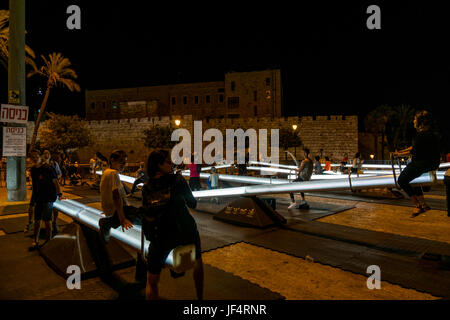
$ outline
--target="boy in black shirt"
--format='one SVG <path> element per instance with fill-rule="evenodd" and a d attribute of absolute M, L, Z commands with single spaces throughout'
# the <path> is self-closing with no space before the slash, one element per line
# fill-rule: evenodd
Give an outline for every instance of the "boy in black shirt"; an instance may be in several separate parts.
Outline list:
<path fill-rule="evenodd" d="M 33 193 L 33 197 L 35 205 L 34 212 L 35 217 L 34 218 L 35 222 L 34 229 L 34 238 L 32 243 L 31 250 L 38 248 L 39 235 L 41 220 L 43 220 L 45 224 L 46 234 L 46 243 L 51 239 L 52 231 L 52 214 L 53 204 L 57 197 L 61 200 L 62 196 L 56 174 L 55 170 L 47 163 L 43 163 L 42 158 L 37 156 L 35 166 L 31 168 L 30 174 L 32 179 Z"/>

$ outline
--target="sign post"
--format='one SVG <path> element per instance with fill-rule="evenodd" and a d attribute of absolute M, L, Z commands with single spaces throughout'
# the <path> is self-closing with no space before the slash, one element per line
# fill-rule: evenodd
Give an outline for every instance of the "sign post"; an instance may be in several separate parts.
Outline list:
<path fill-rule="evenodd" d="M 5 114 L 0 116 L 4 119 L 8 119 L 8 128 L 23 128 L 26 135 L 26 124 L 28 116 L 28 108 L 19 105 L 26 105 L 25 98 L 25 0 L 9 0 L 10 15 L 9 22 L 9 40 L 8 79 L 8 103 L 11 105 L 2 106 L 2 111 L 5 110 Z M 27 197 L 26 186 L 26 159 L 24 155 L 21 156 L 7 156 L 6 173 L 6 182 L 8 193 L 8 201 L 25 201 Z M 10 137 L 16 137 L 16 133 L 23 138 L 23 133 L 18 133 L 20 130 L 16 132 L 9 132 Z M 17 153 L 19 148 L 14 147 Z M 17 108 L 11 108 L 13 104 Z M 27 110 L 25 115 L 23 110 Z M 17 142 L 15 138 L 10 138 Z"/>

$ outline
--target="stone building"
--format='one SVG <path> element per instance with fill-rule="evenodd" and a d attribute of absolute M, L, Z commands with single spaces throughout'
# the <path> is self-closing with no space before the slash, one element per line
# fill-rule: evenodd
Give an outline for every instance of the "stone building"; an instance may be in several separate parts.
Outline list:
<path fill-rule="evenodd" d="M 292 130 L 292 125 L 297 125 L 297 129 L 304 146 L 310 149 L 312 156 L 319 155 L 322 149 L 323 155 L 332 157 L 335 162 L 339 161 L 346 152 L 351 158 L 358 150 L 358 116 L 348 116 L 332 115 L 334 116 L 300 117 L 274 117 L 230 118 L 202 120 L 202 128 L 203 132 L 211 128 L 219 129 L 225 137 L 225 129 L 236 129 L 240 128 L 245 130 L 252 128 L 256 130 L 263 129 L 287 129 Z M 80 161 L 86 163 L 98 151 L 106 155 L 115 149 L 121 149 L 127 152 L 129 162 L 144 161 L 150 152 L 144 145 L 144 130 L 156 125 L 170 127 L 174 130 L 178 128 L 185 128 L 190 132 L 193 141 L 194 118 L 190 115 L 108 120 L 96 120 L 86 121 L 86 127 L 90 132 L 93 141 L 90 146 L 78 150 Z M 29 121 L 27 131 L 27 141 L 30 142 L 35 123 Z M 301 148 L 290 148 L 289 151 L 301 160 Z M 280 161 L 286 160 L 284 150 L 279 150 Z M 179 126 L 175 125 L 175 118 L 180 120 Z"/>
<path fill-rule="evenodd" d="M 280 69 L 248 72 L 234 72 L 226 73 L 224 81 L 193 83 L 117 89 L 97 90 L 86 90 L 85 104 L 86 120 L 103 120 L 157 117 L 176 115 L 192 115 L 193 120 L 221 118 L 243 118 L 263 116 L 268 117 L 280 117 L 282 108 L 281 104 L 282 98 L 282 90 Z"/>

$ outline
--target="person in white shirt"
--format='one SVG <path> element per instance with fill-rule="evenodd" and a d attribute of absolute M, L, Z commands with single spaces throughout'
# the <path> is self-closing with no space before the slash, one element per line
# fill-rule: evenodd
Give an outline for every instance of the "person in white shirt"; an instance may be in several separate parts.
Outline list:
<path fill-rule="evenodd" d="M 100 185 L 101 201 L 103 212 L 106 217 L 99 220 L 99 232 L 100 238 L 103 244 L 108 243 L 110 238 L 110 229 L 121 226 L 122 231 L 133 228 L 133 224 L 141 225 L 142 223 L 139 212 L 139 209 L 129 205 L 123 185 L 120 179 L 119 174 L 125 167 L 127 160 L 127 156 L 125 152 L 121 150 L 117 150 L 112 152 L 109 159 L 109 168 L 103 171 Z M 135 280 L 146 282 L 145 265 L 140 254 L 138 254 L 136 264 L 136 269 Z"/>
<path fill-rule="evenodd" d="M 112 153 L 109 160 L 110 167 L 103 172 L 100 184 L 101 201 L 103 212 L 106 217 L 99 220 L 100 233 L 102 241 L 106 244 L 109 240 L 111 227 L 116 228 L 120 225 L 124 231 L 133 227 L 132 222 L 126 218 L 124 211 L 124 207 L 129 205 L 127 200 L 125 191 L 118 174 L 124 169 L 127 161 L 127 156 L 125 152 L 121 150 L 117 150 Z"/>

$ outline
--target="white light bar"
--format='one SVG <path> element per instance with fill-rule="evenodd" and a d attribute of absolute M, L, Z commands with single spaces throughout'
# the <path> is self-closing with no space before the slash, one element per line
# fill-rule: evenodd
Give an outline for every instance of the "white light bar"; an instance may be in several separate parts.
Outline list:
<path fill-rule="evenodd" d="M 395 182 L 393 176 L 380 176 L 382 177 L 364 178 L 355 178 L 351 180 L 351 187 L 348 179 L 339 179 L 324 181 L 311 181 L 290 183 L 278 184 L 271 184 L 249 186 L 234 188 L 217 189 L 200 191 L 193 191 L 193 195 L 197 198 L 239 195 L 244 196 L 271 194 L 279 193 L 302 192 L 324 191 L 337 190 L 369 188 L 391 187 L 395 187 Z M 428 172 L 410 182 L 413 184 L 429 184 L 433 183 Z M 439 175 L 437 179 L 443 179 L 443 175 Z"/>
<path fill-rule="evenodd" d="M 246 168 L 248 169 L 247 170 L 259 171 L 263 172 L 267 172 L 272 173 L 270 172 L 277 173 L 282 173 L 295 174 L 296 172 L 296 170 L 292 169 L 287 169 L 272 167 L 258 167 L 250 166 Z"/>
<path fill-rule="evenodd" d="M 293 166 L 277 164 L 262 162 L 250 161 L 249 164 L 256 164 L 263 165 L 271 167 L 277 167 L 282 168 L 293 169 L 298 168 L 297 166 Z M 361 166 L 362 168 L 375 169 L 392 169 L 392 165 L 388 164 L 364 164 L 364 162 Z M 439 167 L 441 169 L 446 168 L 450 168 L 450 163 L 446 162 L 448 163 L 441 163 Z M 342 165 L 340 164 L 331 164 L 331 167 L 339 167 Z M 346 164 L 345 166 L 348 168 L 352 167 L 352 164 Z M 394 167 L 398 167 L 398 165 L 394 163 Z M 406 164 L 402 164 L 402 168 L 406 166 Z M 325 163 L 320 165 L 325 166 Z"/>
<path fill-rule="evenodd" d="M 232 165 L 230 164 L 222 164 L 224 165 L 211 166 L 207 167 L 203 167 L 202 166 L 201 171 L 208 171 L 212 169 L 212 167 L 215 167 L 215 169 L 219 169 L 232 167 Z M 189 171 L 188 169 L 187 171 Z"/>
<path fill-rule="evenodd" d="M 272 163 L 263 162 L 253 161 L 249 161 L 250 166 L 251 165 L 254 164 L 259 165 L 263 165 L 272 167 L 276 167 L 290 169 L 295 169 L 299 167 L 291 165 L 287 165 Z"/>

